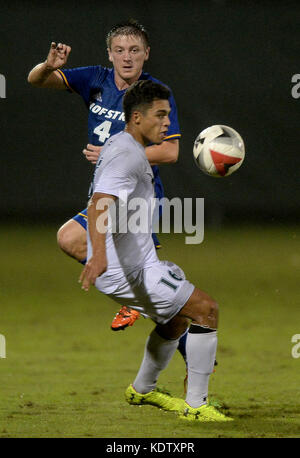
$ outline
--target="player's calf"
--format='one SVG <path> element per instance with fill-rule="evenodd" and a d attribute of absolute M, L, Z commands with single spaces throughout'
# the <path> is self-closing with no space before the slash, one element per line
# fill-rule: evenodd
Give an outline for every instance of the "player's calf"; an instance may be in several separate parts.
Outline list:
<path fill-rule="evenodd" d="M 192 321 L 187 337 L 186 344 L 187 365 L 188 373 L 188 385 L 186 399 L 186 403 L 192 408 L 198 409 L 202 406 L 207 404 L 209 377 L 213 370 L 216 356 L 217 344 L 218 307 L 216 301 L 199 289 L 195 288 L 190 298 L 178 314 L 189 317 Z"/>

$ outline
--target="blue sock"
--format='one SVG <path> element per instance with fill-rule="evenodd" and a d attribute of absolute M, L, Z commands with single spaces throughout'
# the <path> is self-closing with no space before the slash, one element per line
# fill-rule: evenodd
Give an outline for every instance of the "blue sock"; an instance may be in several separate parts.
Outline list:
<path fill-rule="evenodd" d="M 87 258 L 83 259 L 85 260 L 79 261 L 79 262 L 84 265 L 86 264 Z"/>
<path fill-rule="evenodd" d="M 177 348 L 178 350 L 181 354 L 186 364 L 186 341 L 188 332 L 188 328 L 187 331 L 181 337 L 179 341 L 178 347 Z"/>

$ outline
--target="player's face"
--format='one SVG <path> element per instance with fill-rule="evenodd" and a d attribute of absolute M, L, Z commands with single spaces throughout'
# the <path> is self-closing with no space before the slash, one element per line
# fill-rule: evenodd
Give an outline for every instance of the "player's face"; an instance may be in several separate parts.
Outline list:
<path fill-rule="evenodd" d="M 154 100 L 152 106 L 144 114 L 140 112 L 139 123 L 139 131 L 143 139 L 145 144 L 153 143 L 158 144 L 162 143 L 167 133 L 170 123 L 169 117 L 170 109 L 169 100 Z"/>
<path fill-rule="evenodd" d="M 115 77 L 117 84 L 119 80 L 124 81 L 129 85 L 136 81 L 140 77 L 143 67 L 145 61 L 148 60 L 150 48 L 145 48 L 143 40 L 139 37 L 132 35 L 125 36 L 121 35 L 113 38 L 111 42 L 111 48 L 108 49 L 109 59 L 113 64 L 115 71 Z"/>

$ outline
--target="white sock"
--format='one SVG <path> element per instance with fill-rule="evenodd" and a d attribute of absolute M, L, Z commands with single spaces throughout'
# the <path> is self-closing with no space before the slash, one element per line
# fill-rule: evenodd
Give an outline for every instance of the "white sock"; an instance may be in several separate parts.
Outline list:
<path fill-rule="evenodd" d="M 144 356 L 143 360 L 136 378 L 133 383 L 134 389 L 139 393 L 143 394 L 147 393 L 155 388 L 158 377 L 161 371 L 166 368 L 177 348 L 179 339 L 169 340 L 162 338 L 154 329 L 151 333 L 146 342 Z"/>
<path fill-rule="evenodd" d="M 188 376 L 188 383 L 186 401 L 193 409 L 207 403 L 209 376 L 213 372 L 217 346 L 217 331 L 193 324 L 190 328 L 187 338 L 186 345 Z"/>

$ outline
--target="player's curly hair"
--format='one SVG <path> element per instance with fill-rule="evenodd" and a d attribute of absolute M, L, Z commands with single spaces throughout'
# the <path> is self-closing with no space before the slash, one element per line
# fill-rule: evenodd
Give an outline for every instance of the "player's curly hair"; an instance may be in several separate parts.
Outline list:
<path fill-rule="evenodd" d="M 118 24 L 112 27 L 112 28 L 108 33 L 106 39 L 107 48 L 111 49 L 111 43 L 113 38 L 120 35 L 124 35 L 126 36 L 130 35 L 139 36 L 143 41 L 146 49 L 149 45 L 149 36 L 147 31 L 145 27 L 136 20 L 134 19 L 130 19 L 126 21 Z"/>
<path fill-rule="evenodd" d="M 123 107 L 125 118 L 125 122 L 128 123 L 134 111 L 138 110 L 144 113 L 148 109 L 152 106 L 154 100 L 168 100 L 171 94 L 169 89 L 165 86 L 161 84 L 153 82 L 152 80 L 139 80 L 132 84 L 127 90 L 123 98 Z"/>

